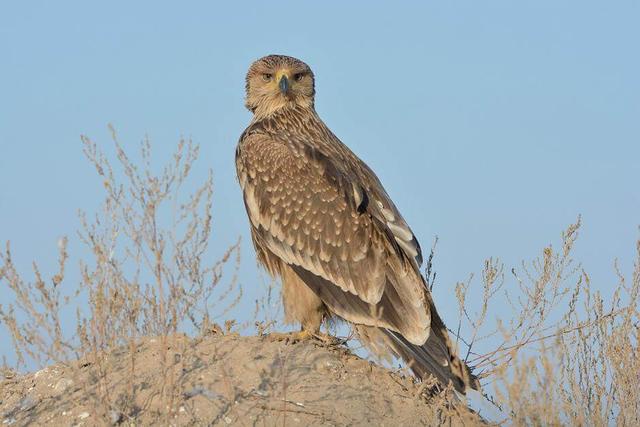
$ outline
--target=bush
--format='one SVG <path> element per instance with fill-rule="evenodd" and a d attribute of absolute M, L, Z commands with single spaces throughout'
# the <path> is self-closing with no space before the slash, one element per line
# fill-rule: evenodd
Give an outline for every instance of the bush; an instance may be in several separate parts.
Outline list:
<path fill-rule="evenodd" d="M 222 330 L 213 321 L 225 316 L 243 295 L 235 276 L 239 267 L 239 242 L 229 248 L 220 260 L 208 263 L 206 255 L 211 236 L 213 185 L 211 176 L 185 198 L 181 194 L 199 151 L 190 141 L 180 140 L 172 160 L 157 175 L 152 171 L 150 141 L 144 140 L 141 146 L 141 168 L 129 159 L 111 127 L 116 159 L 113 165 L 90 139 L 82 136 L 83 150 L 102 180 L 106 196 L 101 211 L 92 219 L 82 212 L 80 238 L 92 256 L 80 264 L 81 281 L 76 287 L 64 279 L 68 258 L 66 237 L 59 242 L 59 270 L 47 281 L 33 263 L 34 279 L 28 282 L 15 268 L 9 243 L 0 258 L 0 283 L 13 293 L 12 303 L 0 307 L 0 322 L 9 331 L 18 363 L 15 369 L 61 363 L 78 374 L 74 377 L 92 400 L 100 418 L 111 423 L 115 413 L 131 419 L 152 407 L 159 408 L 156 419 L 168 424 L 186 396 L 181 378 L 181 360 L 174 360 L 168 349 L 179 349 L 183 361 L 188 358 L 190 349 L 209 332 Z M 494 421 L 520 425 L 544 424 L 639 425 L 640 395 L 637 388 L 640 372 L 638 299 L 640 291 L 640 239 L 632 277 L 626 279 L 616 266 L 619 282 L 608 302 L 593 288 L 587 272 L 570 256 L 580 230 L 580 219 L 563 233 L 560 249 L 544 248 L 539 258 L 507 273 L 498 259 L 486 259 L 479 285 L 472 277 L 456 286 L 460 319 L 451 333 L 457 338 L 462 354 L 482 380 L 484 400 L 473 404 Z M 137 383 L 137 350 L 143 336 L 160 339 L 159 370 L 151 399 L 140 401 Z M 272 312 L 273 285 L 269 286 L 264 297 L 256 299 L 256 318 L 259 335 L 277 323 L 278 315 Z M 126 385 L 110 382 L 113 367 L 106 361 L 113 352 L 124 352 L 127 362 Z M 429 401 L 443 416 L 440 421 L 450 420 L 455 411 L 454 399 L 431 396 Z M 65 330 L 60 316 L 65 309 L 77 311 L 76 331 Z M 434 247 L 427 263 L 426 277 L 432 288 L 435 278 L 433 267 Z M 195 341 L 180 338 L 185 334 L 197 337 Z M 479 302 L 470 295 L 483 294 Z"/>
<path fill-rule="evenodd" d="M 47 282 L 34 262 L 35 281 L 24 280 L 13 263 L 9 242 L 1 257 L 0 279 L 14 294 L 14 302 L 5 307 L 0 306 L 0 321 L 10 332 L 19 369 L 28 366 L 70 362 L 77 358 L 92 371 L 92 380 L 83 384 L 105 420 L 114 409 L 125 414 L 133 414 L 145 408 L 137 407 L 135 382 L 137 344 L 142 336 L 156 336 L 161 341 L 160 368 L 156 386 L 163 407 L 169 408 L 167 418 L 176 406 L 175 399 L 182 395 L 176 382 L 178 366 L 169 357 L 168 349 L 186 345 L 178 334 L 186 332 L 206 333 L 215 327 L 210 318 L 213 308 L 220 317 L 239 301 L 242 293 L 235 274 L 239 265 L 239 242 L 227 250 L 222 259 L 212 263 L 207 262 L 212 220 L 211 211 L 213 190 L 212 175 L 191 194 L 183 198 L 182 190 L 198 154 L 198 147 L 187 140 L 180 141 L 171 161 L 157 175 L 152 171 L 150 142 L 146 138 L 141 145 L 142 169 L 131 161 L 118 141 L 115 131 L 110 127 L 117 160 L 115 167 L 88 137 L 82 137 L 84 152 L 102 180 L 106 195 L 101 211 L 91 221 L 84 212 L 80 214 L 81 224 L 80 238 L 93 257 L 80 263 L 81 282 L 75 287 L 64 281 L 67 258 L 67 238 L 61 239 L 59 246 L 59 271 Z M 124 387 L 110 383 L 106 354 L 120 348 L 128 353 L 128 385 Z M 63 329 L 60 310 L 77 310 L 77 322 L 75 334 Z M 225 266 L 236 261 L 232 279 L 221 289 Z"/>

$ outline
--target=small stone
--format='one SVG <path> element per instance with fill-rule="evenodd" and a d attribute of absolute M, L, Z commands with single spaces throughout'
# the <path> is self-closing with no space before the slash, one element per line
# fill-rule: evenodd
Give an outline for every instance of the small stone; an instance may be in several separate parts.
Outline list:
<path fill-rule="evenodd" d="M 113 410 L 109 411 L 109 416 L 111 424 L 114 425 L 120 424 L 120 423 L 123 419 L 123 414 L 118 411 Z"/>
<path fill-rule="evenodd" d="M 7 380 L 12 379 L 16 377 L 16 372 L 10 370 L 6 368 L 1 372 L 0 373 L 0 380 L 4 379 Z"/>
<path fill-rule="evenodd" d="M 78 416 L 78 418 L 83 419 L 85 419 L 89 417 L 90 415 L 89 413 L 85 411 L 85 412 L 80 413 Z"/>
<path fill-rule="evenodd" d="M 339 370 L 342 366 L 342 365 L 339 361 L 335 360 L 329 360 L 325 362 L 325 366 L 330 370 L 335 371 Z"/>
<path fill-rule="evenodd" d="M 205 397 L 211 400 L 221 397 L 219 394 L 205 388 L 201 387 L 194 387 L 194 388 L 183 393 L 184 398 L 189 399 L 196 396 L 200 395 Z"/>
<path fill-rule="evenodd" d="M 34 408 L 37 404 L 39 402 L 30 396 L 26 396 L 20 401 L 19 405 L 19 409 L 22 411 L 28 411 Z"/>
<path fill-rule="evenodd" d="M 73 385 L 73 380 L 65 378 L 61 378 L 56 384 L 53 389 L 58 392 L 62 392 L 66 390 L 72 383 Z"/>

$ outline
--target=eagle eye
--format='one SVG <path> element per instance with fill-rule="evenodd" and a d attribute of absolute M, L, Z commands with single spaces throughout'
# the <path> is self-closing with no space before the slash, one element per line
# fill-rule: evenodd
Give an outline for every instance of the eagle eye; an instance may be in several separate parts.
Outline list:
<path fill-rule="evenodd" d="M 273 75 L 269 73 L 266 73 L 262 74 L 262 77 L 265 82 L 271 81 L 273 77 Z"/>
<path fill-rule="evenodd" d="M 301 81 L 303 79 L 304 75 L 304 73 L 296 73 L 294 76 L 294 80 L 297 81 Z"/>

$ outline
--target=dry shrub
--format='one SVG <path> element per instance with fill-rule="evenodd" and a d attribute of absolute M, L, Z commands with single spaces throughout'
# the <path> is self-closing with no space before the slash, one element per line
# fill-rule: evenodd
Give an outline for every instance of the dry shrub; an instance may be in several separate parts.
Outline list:
<path fill-rule="evenodd" d="M 81 283 L 75 286 L 64 281 L 67 258 L 67 238 L 61 239 L 59 246 L 59 271 L 49 280 L 44 280 L 34 262 L 35 281 L 26 281 L 13 264 L 9 243 L 0 258 L 0 282 L 13 292 L 13 303 L 0 308 L 0 321 L 10 332 L 19 367 L 60 363 L 73 367 L 72 360 L 81 360 L 80 369 L 90 369 L 92 381 L 81 384 L 94 399 L 94 406 L 104 421 L 125 417 L 132 417 L 151 406 L 166 408 L 160 418 L 167 421 L 176 409 L 181 395 L 179 362 L 170 357 L 169 349 L 180 349 L 181 354 L 188 354 L 187 341 L 178 337 L 183 332 L 208 333 L 214 326 L 212 316 L 222 317 L 238 302 L 242 293 L 235 277 L 239 263 L 239 242 L 228 249 L 220 260 L 213 263 L 207 250 L 212 230 L 211 210 L 213 191 L 212 174 L 191 194 L 184 196 L 182 191 L 198 154 L 198 147 L 187 140 L 180 141 L 170 162 L 157 175 L 152 168 L 150 142 L 146 138 L 141 145 L 141 168 L 132 162 L 119 142 L 114 130 L 110 126 L 116 160 L 114 164 L 99 150 L 97 144 L 83 136 L 84 152 L 102 180 L 106 195 L 101 211 L 91 218 L 82 212 L 79 236 L 92 257 L 80 262 Z M 143 403 L 137 399 L 136 378 L 136 349 L 141 336 L 156 336 L 161 345 L 159 373 L 152 397 Z M 111 381 L 107 354 L 115 351 L 126 351 L 128 364 L 127 386 Z M 77 331 L 64 330 L 60 312 L 75 309 L 77 313 Z M 223 274 L 233 275 L 223 286 Z"/>
<path fill-rule="evenodd" d="M 588 273 L 570 256 L 581 226 L 580 219 L 562 234 L 562 245 L 559 251 L 547 246 L 539 258 L 511 271 L 515 287 L 507 283 L 502 263 L 496 259 L 487 259 L 482 275 L 482 298 L 476 307 L 471 307 L 470 289 L 474 286 L 473 278 L 456 286 L 460 312 L 460 322 L 455 335 L 465 334 L 471 338 L 461 342 L 467 362 L 473 366 L 482 379 L 485 397 L 497 410 L 496 420 L 518 425 L 568 424 L 573 425 L 638 425 L 640 421 L 640 393 L 637 388 L 640 377 L 640 365 L 638 347 L 640 312 L 638 305 L 640 290 L 640 239 L 636 246 L 637 255 L 632 276 L 629 280 L 615 267 L 619 281 L 608 301 L 593 288 Z M 487 351 L 477 351 L 474 347 L 483 346 Z"/>
<path fill-rule="evenodd" d="M 212 227 L 211 209 L 213 190 L 211 175 L 192 194 L 182 198 L 182 190 L 199 150 L 189 141 L 180 141 L 172 161 L 158 174 L 152 171 L 150 141 L 142 141 L 141 168 L 126 155 L 112 128 L 116 162 L 110 162 L 90 139 L 82 137 L 85 154 L 100 175 L 106 194 L 102 210 L 92 218 L 82 213 L 80 237 L 92 256 L 80 264 L 81 283 L 76 287 L 65 280 L 68 256 L 66 237 L 59 242 L 59 270 L 47 281 L 34 263 L 34 280 L 25 280 L 15 267 L 9 244 L 0 256 L 0 283 L 13 293 L 13 303 L 0 307 L 0 323 L 9 330 L 19 367 L 60 363 L 77 370 L 90 370 L 89 380 L 80 383 L 104 423 L 127 419 L 135 420 L 141 413 L 156 410 L 156 421 L 169 425 L 185 394 L 182 373 L 185 361 L 198 358 L 189 351 L 199 340 L 180 339 L 183 332 L 202 336 L 217 328 L 213 322 L 226 314 L 242 295 L 235 276 L 239 263 L 239 243 L 231 247 L 218 262 L 206 262 Z M 452 334 L 457 337 L 463 356 L 481 378 L 487 403 L 493 421 L 521 425 L 571 424 L 586 425 L 639 425 L 640 408 L 640 367 L 639 340 L 640 244 L 632 276 L 626 279 L 616 266 L 619 281 L 608 301 L 592 288 L 590 277 L 571 255 L 581 225 L 579 220 L 563 233 L 560 251 L 545 247 L 540 257 L 506 274 L 499 259 L 488 258 L 481 275 L 480 290 L 473 276 L 456 286 L 460 320 Z M 137 349 L 142 336 L 155 336 L 160 342 L 159 374 L 142 400 L 136 377 Z M 266 294 L 256 300 L 255 320 L 260 335 L 274 328 L 281 316 L 276 284 L 269 282 Z M 426 396 L 440 423 L 455 423 L 464 412 L 450 387 L 438 394 Z M 126 355 L 128 375 L 120 376 L 126 384 L 114 382 L 108 355 L 117 353 Z M 75 332 L 66 329 L 60 313 L 75 309 L 78 317 Z M 435 243 L 427 263 L 427 281 L 430 289 L 437 279 L 432 265 Z M 230 272 L 232 277 L 223 285 L 223 277 Z M 75 378 L 87 378 L 86 371 Z"/>

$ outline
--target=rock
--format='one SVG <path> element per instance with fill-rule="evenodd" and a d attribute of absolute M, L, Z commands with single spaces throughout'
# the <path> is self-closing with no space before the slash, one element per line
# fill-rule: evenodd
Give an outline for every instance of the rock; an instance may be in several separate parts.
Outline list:
<path fill-rule="evenodd" d="M 109 418 L 112 425 L 117 425 L 121 423 L 123 419 L 124 418 L 122 413 L 118 411 L 112 410 L 110 411 L 109 412 Z"/>
<path fill-rule="evenodd" d="M 18 410 L 22 411 L 28 411 L 32 409 L 37 405 L 38 401 L 32 397 L 30 396 L 26 396 L 20 401 L 19 406 Z"/>
<path fill-rule="evenodd" d="M 61 378 L 56 384 L 53 389 L 57 392 L 60 393 L 66 390 L 69 386 L 73 384 L 73 380 L 65 378 Z"/>

